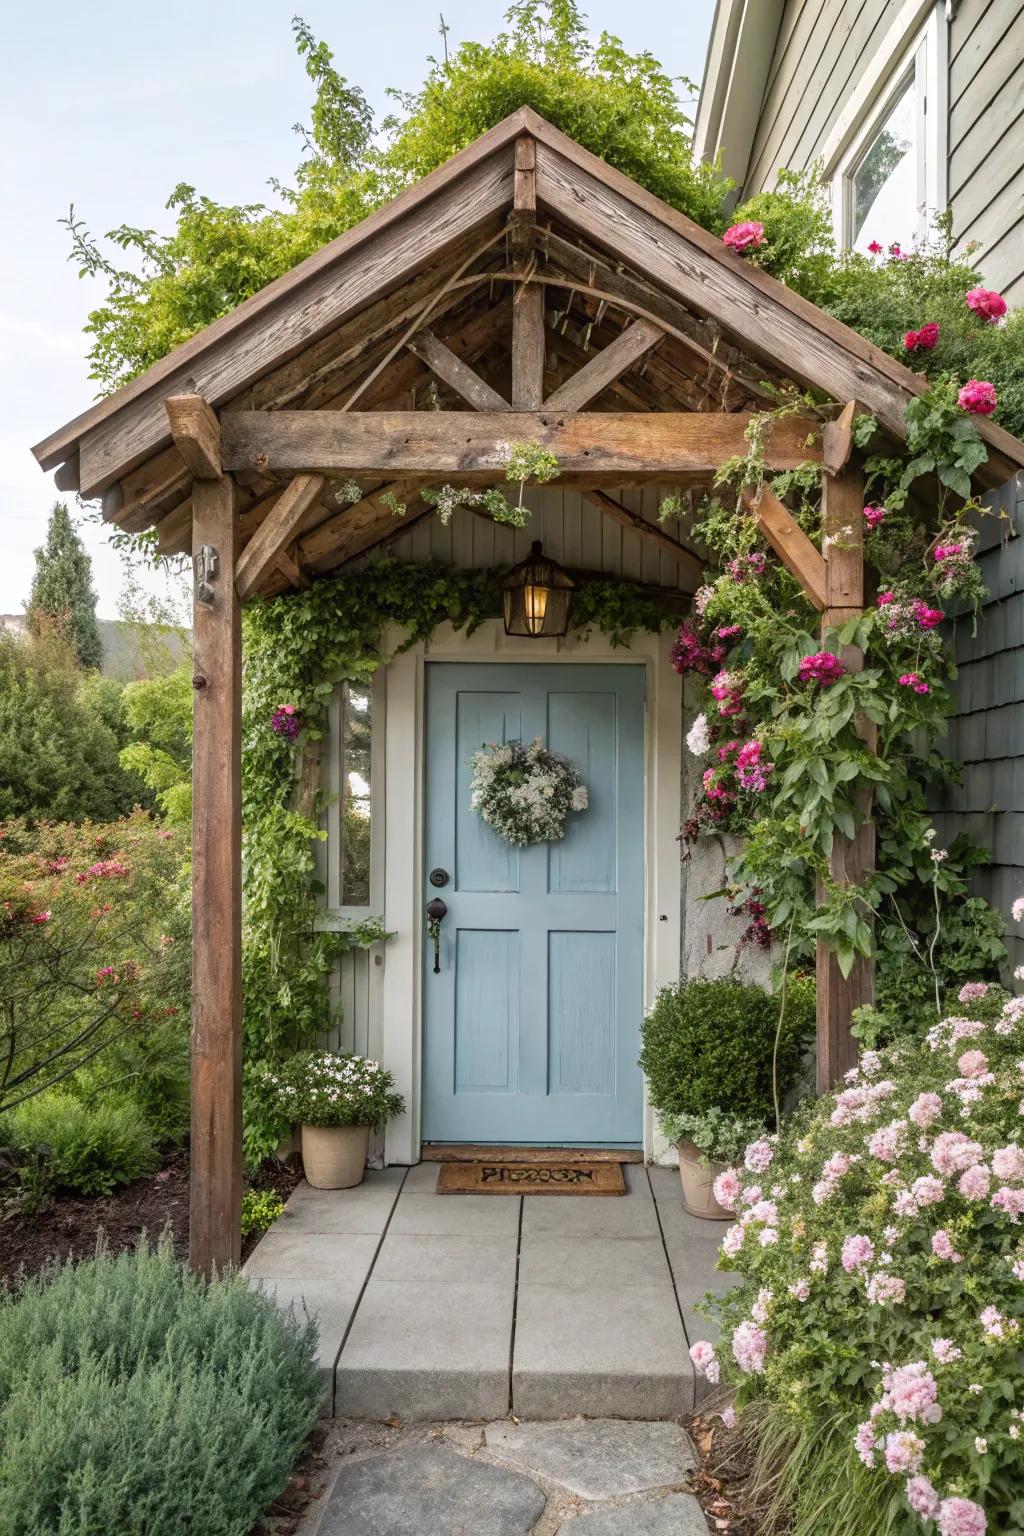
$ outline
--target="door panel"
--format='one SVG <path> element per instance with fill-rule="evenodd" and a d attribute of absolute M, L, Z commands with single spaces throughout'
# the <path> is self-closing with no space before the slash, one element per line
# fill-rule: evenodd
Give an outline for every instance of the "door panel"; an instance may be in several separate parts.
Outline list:
<path fill-rule="evenodd" d="M 425 883 L 423 902 L 440 893 L 450 909 L 442 927 L 440 973 L 435 976 L 430 945 L 424 972 L 424 1140 L 637 1146 L 642 1140 L 642 1085 L 637 1062 L 643 986 L 644 756 L 643 668 L 629 665 L 511 664 L 428 664 L 425 871 L 442 867 L 451 878 L 439 892 Z M 588 811 L 569 817 L 565 839 L 518 850 L 509 847 L 469 808 L 470 757 L 483 743 L 538 737 L 576 763 L 591 795 Z"/>

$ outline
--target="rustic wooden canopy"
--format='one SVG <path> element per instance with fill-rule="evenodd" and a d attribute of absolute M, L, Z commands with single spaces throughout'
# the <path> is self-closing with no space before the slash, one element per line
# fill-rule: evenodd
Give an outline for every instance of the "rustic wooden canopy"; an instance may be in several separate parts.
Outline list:
<path fill-rule="evenodd" d="M 850 445 L 855 401 L 899 438 L 907 405 L 925 381 L 722 245 L 720 241 L 523 107 L 394 200 L 42 442 L 33 452 L 62 488 L 101 498 L 104 518 L 131 532 L 154 526 L 161 553 L 192 553 L 196 566 L 192 1234 L 193 1261 L 202 1269 L 238 1259 L 240 1193 L 240 1003 L 239 604 L 301 587 L 393 538 L 431 511 L 420 494 L 426 482 L 483 485 L 499 482 L 509 442 L 541 442 L 560 459 L 560 480 L 675 560 L 681 590 L 694 591 L 703 569 L 684 520 L 679 536 L 632 513 L 616 493 L 637 484 L 706 485 L 726 457 L 745 452 L 748 418 L 791 382 L 824 393 L 846 408 L 823 435 L 799 417 L 778 422 L 766 446 L 766 463 L 781 469 L 820 457 L 825 470 L 824 525 L 845 535 L 820 552 L 767 490 L 749 502 L 763 534 L 831 625 L 864 604 L 859 512 L 864 488 Z M 819 958 L 819 1081 L 832 1082 L 850 1061 L 849 1008 L 872 994 L 868 967 L 845 982 L 824 952 Z M 986 419 L 987 483 L 999 484 L 1024 464 L 1024 446 Z M 833 860 L 837 879 L 869 866 L 873 854 L 870 823 Z"/>

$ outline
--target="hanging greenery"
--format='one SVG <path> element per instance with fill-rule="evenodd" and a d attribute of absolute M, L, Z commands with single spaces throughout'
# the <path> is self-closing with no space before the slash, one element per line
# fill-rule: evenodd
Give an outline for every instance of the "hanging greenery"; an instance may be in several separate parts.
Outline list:
<path fill-rule="evenodd" d="M 821 635 L 818 615 L 795 578 L 761 545 L 756 524 L 736 495 L 741 486 L 762 483 L 788 502 L 809 537 L 821 542 L 820 467 L 810 464 L 781 476 L 767 477 L 759 449 L 773 418 L 792 409 L 824 411 L 807 397 L 788 401 L 751 424 L 749 456 L 722 467 L 715 494 L 704 500 L 693 536 L 708 550 L 712 569 L 677 637 L 672 662 L 700 680 L 706 703 L 688 735 L 689 752 L 705 763 L 700 794 L 683 834 L 689 841 L 706 833 L 734 832 L 743 841 L 729 865 L 729 896 L 737 907 L 755 901 L 762 920 L 789 942 L 791 955 L 809 955 L 817 938 L 833 947 L 845 975 L 859 955 L 878 959 L 881 997 L 901 1004 L 901 1023 L 909 1029 L 951 981 L 973 974 L 991 975 L 1004 955 L 999 916 L 967 891 L 965 872 L 980 857 L 959 838 L 949 849 L 936 848 L 931 809 L 935 791 L 955 770 L 935 747 L 954 706 L 948 686 L 956 671 L 941 626 L 947 606 L 976 610 L 986 594 L 974 557 L 974 520 L 984 510 L 971 494 L 970 475 L 987 455 L 961 391 L 943 379 L 908 407 L 906 451 L 869 454 L 866 460 L 865 561 L 880 590 L 872 607 L 838 630 Z M 839 884 L 829 868 L 834 839 L 851 838 L 869 814 L 876 824 L 879 867 L 857 883 Z M 878 441 L 872 417 L 856 422 L 856 441 L 870 450 Z M 864 666 L 850 665 L 848 647 L 860 649 Z M 894 1025 L 894 1017 L 869 1022 L 885 1031 Z M 874 750 L 865 739 L 868 724 L 878 733 Z"/>

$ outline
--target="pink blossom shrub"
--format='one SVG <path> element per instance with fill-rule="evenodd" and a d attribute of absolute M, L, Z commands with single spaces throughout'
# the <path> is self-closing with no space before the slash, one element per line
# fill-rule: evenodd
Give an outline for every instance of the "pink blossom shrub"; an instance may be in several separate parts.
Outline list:
<path fill-rule="evenodd" d="M 990 415 L 996 410 L 998 403 L 997 393 L 993 385 L 988 381 L 970 380 L 958 392 L 957 400 L 960 407 L 969 414 Z"/>
<path fill-rule="evenodd" d="M 998 293 L 980 286 L 972 289 L 965 295 L 965 304 L 979 317 L 994 324 L 1004 317 L 1007 311 L 1006 300 Z"/>
<path fill-rule="evenodd" d="M 750 220 L 737 223 L 726 230 L 722 237 L 723 244 L 741 254 L 762 246 L 766 241 L 764 225 L 758 221 Z"/>
<path fill-rule="evenodd" d="M 1024 1005 L 988 983 L 962 986 L 957 1005 L 964 1015 L 943 1019 L 922 1040 L 904 1039 L 888 1050 L 867 1053 L 839 1089 L 799 1108 L 773 1144 L 770 1170 L 761 1169 L 758 1149 L 724 1179 L 738 1220 L 724 1244 L 719 1267 L 736 1272 L 739 1284 L 711 1305 L 727 1343 L 716 1359 L 722 1382 L 735 1389 L 739 1417 L 750 1403 L 792 1422 L 794 1436 L 821 1424 L 823 1448 L 838 1421 L 847 1425 L 844 1455 L 835 1454 L 834 1479 L 877 1498 L 877 1528 L 931 1536 L 973 1536 L 1024 1528 L 1024 1376 L 1019 1367 L 1024 1315 Z M 767 1246 L 754 1236 L 765 1229 L 775 1234 Z"/>

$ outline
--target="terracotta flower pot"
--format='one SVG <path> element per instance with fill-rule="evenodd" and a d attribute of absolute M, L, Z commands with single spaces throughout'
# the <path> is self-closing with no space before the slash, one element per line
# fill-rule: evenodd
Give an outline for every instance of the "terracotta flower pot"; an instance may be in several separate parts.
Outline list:
<path fill-rule="evenodd" d="M 362 1181 L 366 1165 L 370 1128 L 366 1126 L 318 1127 L 303 1125 L 301 1146 L 305 1177 L 311 1186 L 323 1189 L 340 1189 L 353 1187 Z"/>
<path fill-rule="evenodd" d="M 684 1208 L 691 1214 L 700 1218 L 735 1221 L 734 1214 L 719 1203 L 713 1192 L 714 1179 L 729 1165 L 719 1162 L 704 1162 L 698 1148 L 691 1141 L 681 1140 L 676 1143 L 678 1156 Z"/>

